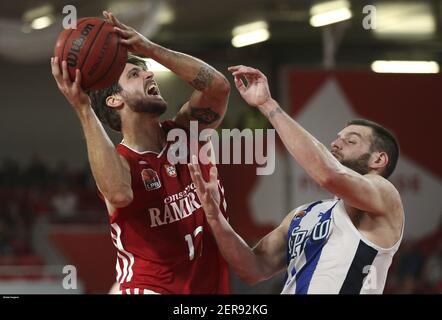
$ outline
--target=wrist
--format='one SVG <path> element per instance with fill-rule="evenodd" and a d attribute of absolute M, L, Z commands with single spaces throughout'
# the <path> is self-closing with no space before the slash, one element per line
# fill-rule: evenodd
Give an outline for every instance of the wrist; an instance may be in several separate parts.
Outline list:
<path fill-rule="evenodd" d="M 215 228 L 220 225 L 221 221 L 221 217 L 223 216 L 222 212 L 217 208 L 216 212 L 210 212 L 209 215 L 207 211 L 206 213 L 206 217 L 208 224 L 212 227 L 210 228 Z"/>
<path fill-rule="evenodd" d="M 88 105 L 83 105 L 76 108 L 75 108 L 77 115 L 80 119 L 82 121 L 87 119 L 95 115 L 95 114 L 90 104 L 86 104 Z"/>
<path fill-rule="evenodd" d="M 280 108 L 277 102 L 272 98 L 271 98 L 264 102 L 264 103 L 257 106 L 260 111 L 264 116 L 269 117 L 269 115 L 277 109 Z"/>
<path fill-rule="evenodd" d="M 206 215 L 206 217 L 208 224 L 212 227 L 214 227 L 220 223 L 220 221 L 218 217 L 214 217 L 212 216 Z"/>
<path fill-rule="evenodd" d="M 156 49 L 160 46 L 146 39 L 144 42 L 143 46 L 143 50 L 142 54 L 146 57 L 148 57 L 155 60 L 158 55 L 157 51 Z"/>

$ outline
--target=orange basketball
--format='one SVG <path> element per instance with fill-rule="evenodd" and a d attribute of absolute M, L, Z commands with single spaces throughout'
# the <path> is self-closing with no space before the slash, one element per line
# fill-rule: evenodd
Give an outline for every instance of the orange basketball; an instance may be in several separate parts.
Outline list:
<path fill-rule="evenodd" d="M 81 71 L 82 80 L 81 85 L 84 90 L 92 91 L 108 87 L 113 83 L 118 80 L 125 66 L 127 59 L 127 49 L 119 42 L 120 36 L 114 32 L 112 25 L 99 18 L 93 17 L 89 17 L 78 20 L 76 29 L 66 29 L 60 33 L 55 46 L 55 56 L 59 58 L 60 64 L 64 59 L 67 63 L 68 71 L 72 82 L 75 78 L 75 70 L 78 69 Z"/>

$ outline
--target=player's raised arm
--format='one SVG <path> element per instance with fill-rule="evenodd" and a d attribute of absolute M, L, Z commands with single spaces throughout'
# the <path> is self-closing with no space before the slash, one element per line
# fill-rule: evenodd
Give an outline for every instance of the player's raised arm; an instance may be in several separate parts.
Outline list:
<path fill-rule="evenodd" d="M 246 66 L 236 66 L 228 68 L 234 77 L 236 87 L 241 95 L 249 105 L 256 107 L 267 117 L 277 131 L 287 149 L 293 157 L 316 182 L 322 187 L 345 201 L 348 205 L 374 215 L 383 215 L 398 211 L 401 201 L 398 193 L 391 183 L 380 175 L 370 174 L 363 175 L 341 164 L 335 156 L 319 141 L 281 109 L 279 105 L 271 96 L 266 76 L 260 71 Z M 378 158 L 373 160 L 373 170 L 380 169 L 385 165 L 387 160 L 385 152 L 378 152 L 372 156 Z M 241 80 L 242 76 L 247 80 L 247 85 Z"/>
<path fill-rule="evenodd" d="M 86 140 L 89 160 L 92 172 L 98 187 L 108 202 L 114 207 L 123 207 L 129 204 L 132 200 L 131 178 L 128 164 L 116 151 L 114 146 L 92 108 L 90 103 L 90 99 L 82 89 L 80 85 L 81 81 L 81 73 L 77 68 L 76 73 L 76 77 L 74 83 L 70 80 L 67 69 L 67 65 L 65 61 L 60 63 L 59 59 L 56 57 L 51 59 L 51 63 L 52 73 L 60 90 L 74 109 L 81 123 Z M 62 67 L 60 71 L 60 64 Z"/>
<path fill-rule="evenodd" d="M 186 54 L 174 51 L 163 47 L 149 40 L 132 28 L 123 24 L 111 13 L 105 11 L 103 14 L 107 20 L 116 26 L 116 30 L 122 38 L 121 42 L 128 47 L 128 50 L 142 56 L 151 58 L 168 68 L 189 84 L 195 89 L 190 98 L 182 107 L 178 113 L 175 120 L 183 126 L 188 127 L 191 120 L 197 120 L 199 123 L 199 129 L 209 128 L 216 128 L 221 122 L 226 111 L 230 90 L 230 85 L 226 78 L 218 71 L 214 68 L 201 60 Z"/>
<path fill-rule="evenodd" d="M 197 195 L 201 202 L 207 219 L 222 255 L 239 277 L 250 284 L 254 284 L 267 279 L 284 269 L 285 261 L 285 253 L 286 237 L 291 216 L 291 214 L 282 222 L 280 226 L 263 238 L 253 249 L 235 232 L 219 209 L 220 199 L 217 181 L 217 171 L 215 166 L 211 168 L 209 182 L 205 182 L 198 164 L 189 164 L 189 169 L 193 180 L 196 186 Z M 192 162 L 196 163 L 195 157 Z"/>

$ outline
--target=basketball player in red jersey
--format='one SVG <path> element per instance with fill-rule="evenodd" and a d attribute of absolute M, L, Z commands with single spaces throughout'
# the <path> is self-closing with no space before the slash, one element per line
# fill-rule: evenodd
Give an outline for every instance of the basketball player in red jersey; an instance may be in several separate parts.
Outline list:
<path fill-rule="evenodd" d="M 116 269 L 120 292 L 128 294 L 156 293 L 163 294 L 216 294 L 229 293 L 229 279 L 227 266 L 220 254 L 195 191 L 187 165 L 178 163 L 174 165 L 168 161 L 167 154 L 172 142 L 168 142 L 166 137 L 169 130 L 180 127 L 188 133 L 191 120 L 198 121 L 199 129 L 218 127 L 225 113 L 231 88 L 225 77 L 211 66 L 193 57 L 161 47 L 147 39 L 132 28 L 120 23 L 112 13 L 104 12 L 105 19 L 112 23 L 130 52 L 140 56 L 152 58 L 171 70 L 195 89 L 190 98 L 181 108 L 174 119 L 160 122 L 159 116 L 166 111 L 167 106 L 154 79 L 154 73 L 147 69 L 144 61 L 135 56 L 129 56 L 126 66 L 118 81 L 108 88 L 86 94 L 80 87 L 81 75 L 77 69 L 75 82 L 71 82 L 68 75 L 66 63 L 55 58 L 51 59 L 52 71 L 59 88 L 77 113 L 85 135 L 90 165 L 97 185 L 108 209 L 112 239 L 117 251 Z M 115 148 L 99 121 L 122 133 L 123 141 Z M 202 168 L 208 174 L 211 164 Z M 224 198 L 220 209 L 225 212 Z"/>

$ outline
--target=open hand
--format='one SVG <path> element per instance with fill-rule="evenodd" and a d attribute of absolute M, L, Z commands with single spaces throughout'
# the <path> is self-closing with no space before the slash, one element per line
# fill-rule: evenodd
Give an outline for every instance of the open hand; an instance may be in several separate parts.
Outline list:
<path fill-rule="evenodd" d="M 268 86 L 268 82 L 266 76 L 259 70 L 247 66 L 239 65 L 237 66 L 233 66 L 228 68 L 234 77 L 235 85 L 243 99 L 250 105 L 256 107 L 262 105 L 271 99 L 270 91 Z M 240 77 L 244 77 L 247 82 L 246 85 Z"/>
<path fill-rule="evenodd" d="M 76 74 L 74 82 L 71 81 L 68 71 L 66 61 L 62 61 L 60 71 L 60 62 L 58 57 L 52 57 L 51 60 L 51 65 L 52 73 L 56 81 L 57 85 L 59 89 L 63 94 L 71 105 L 77 110 L 84 108 L 90 107 L 90 100 L 88 96 L 81 87 L 81 73 L 79 69 L 76 69 Z"/>
<path fill-rule="evenodd" d="M 208 182 L 205 181 L 202 175 L 201 171 L 200 166 L 197 162 L 196 156 L 193 156 L 192 159 L 193 164 L 188 164 L 189 169 L 192 179 L 195 184 L 196 188 L 196 192 L 200 200 L 208 220 L 217 220 L 220 214 L 222 214 L 219 208 L 220 202 L 220 195 L 218 187 L 217 176 L 217 170 L 215 166 L 211 167 L 210 172 L 210 177 Z"/>
<path fill-rule="evenodd" d="M 106 21 L 114 26 L 114 30 L 119 34 L 121 38 L 120 42 L 127 47 L 128 51 L 143 57 L 149 57 L 149 53 L 152 47 L 152 42 L 145 37 L 133 28 L 122 23 L 118 20 L 112 12 L 103 11 L 103 15 Z"/>

